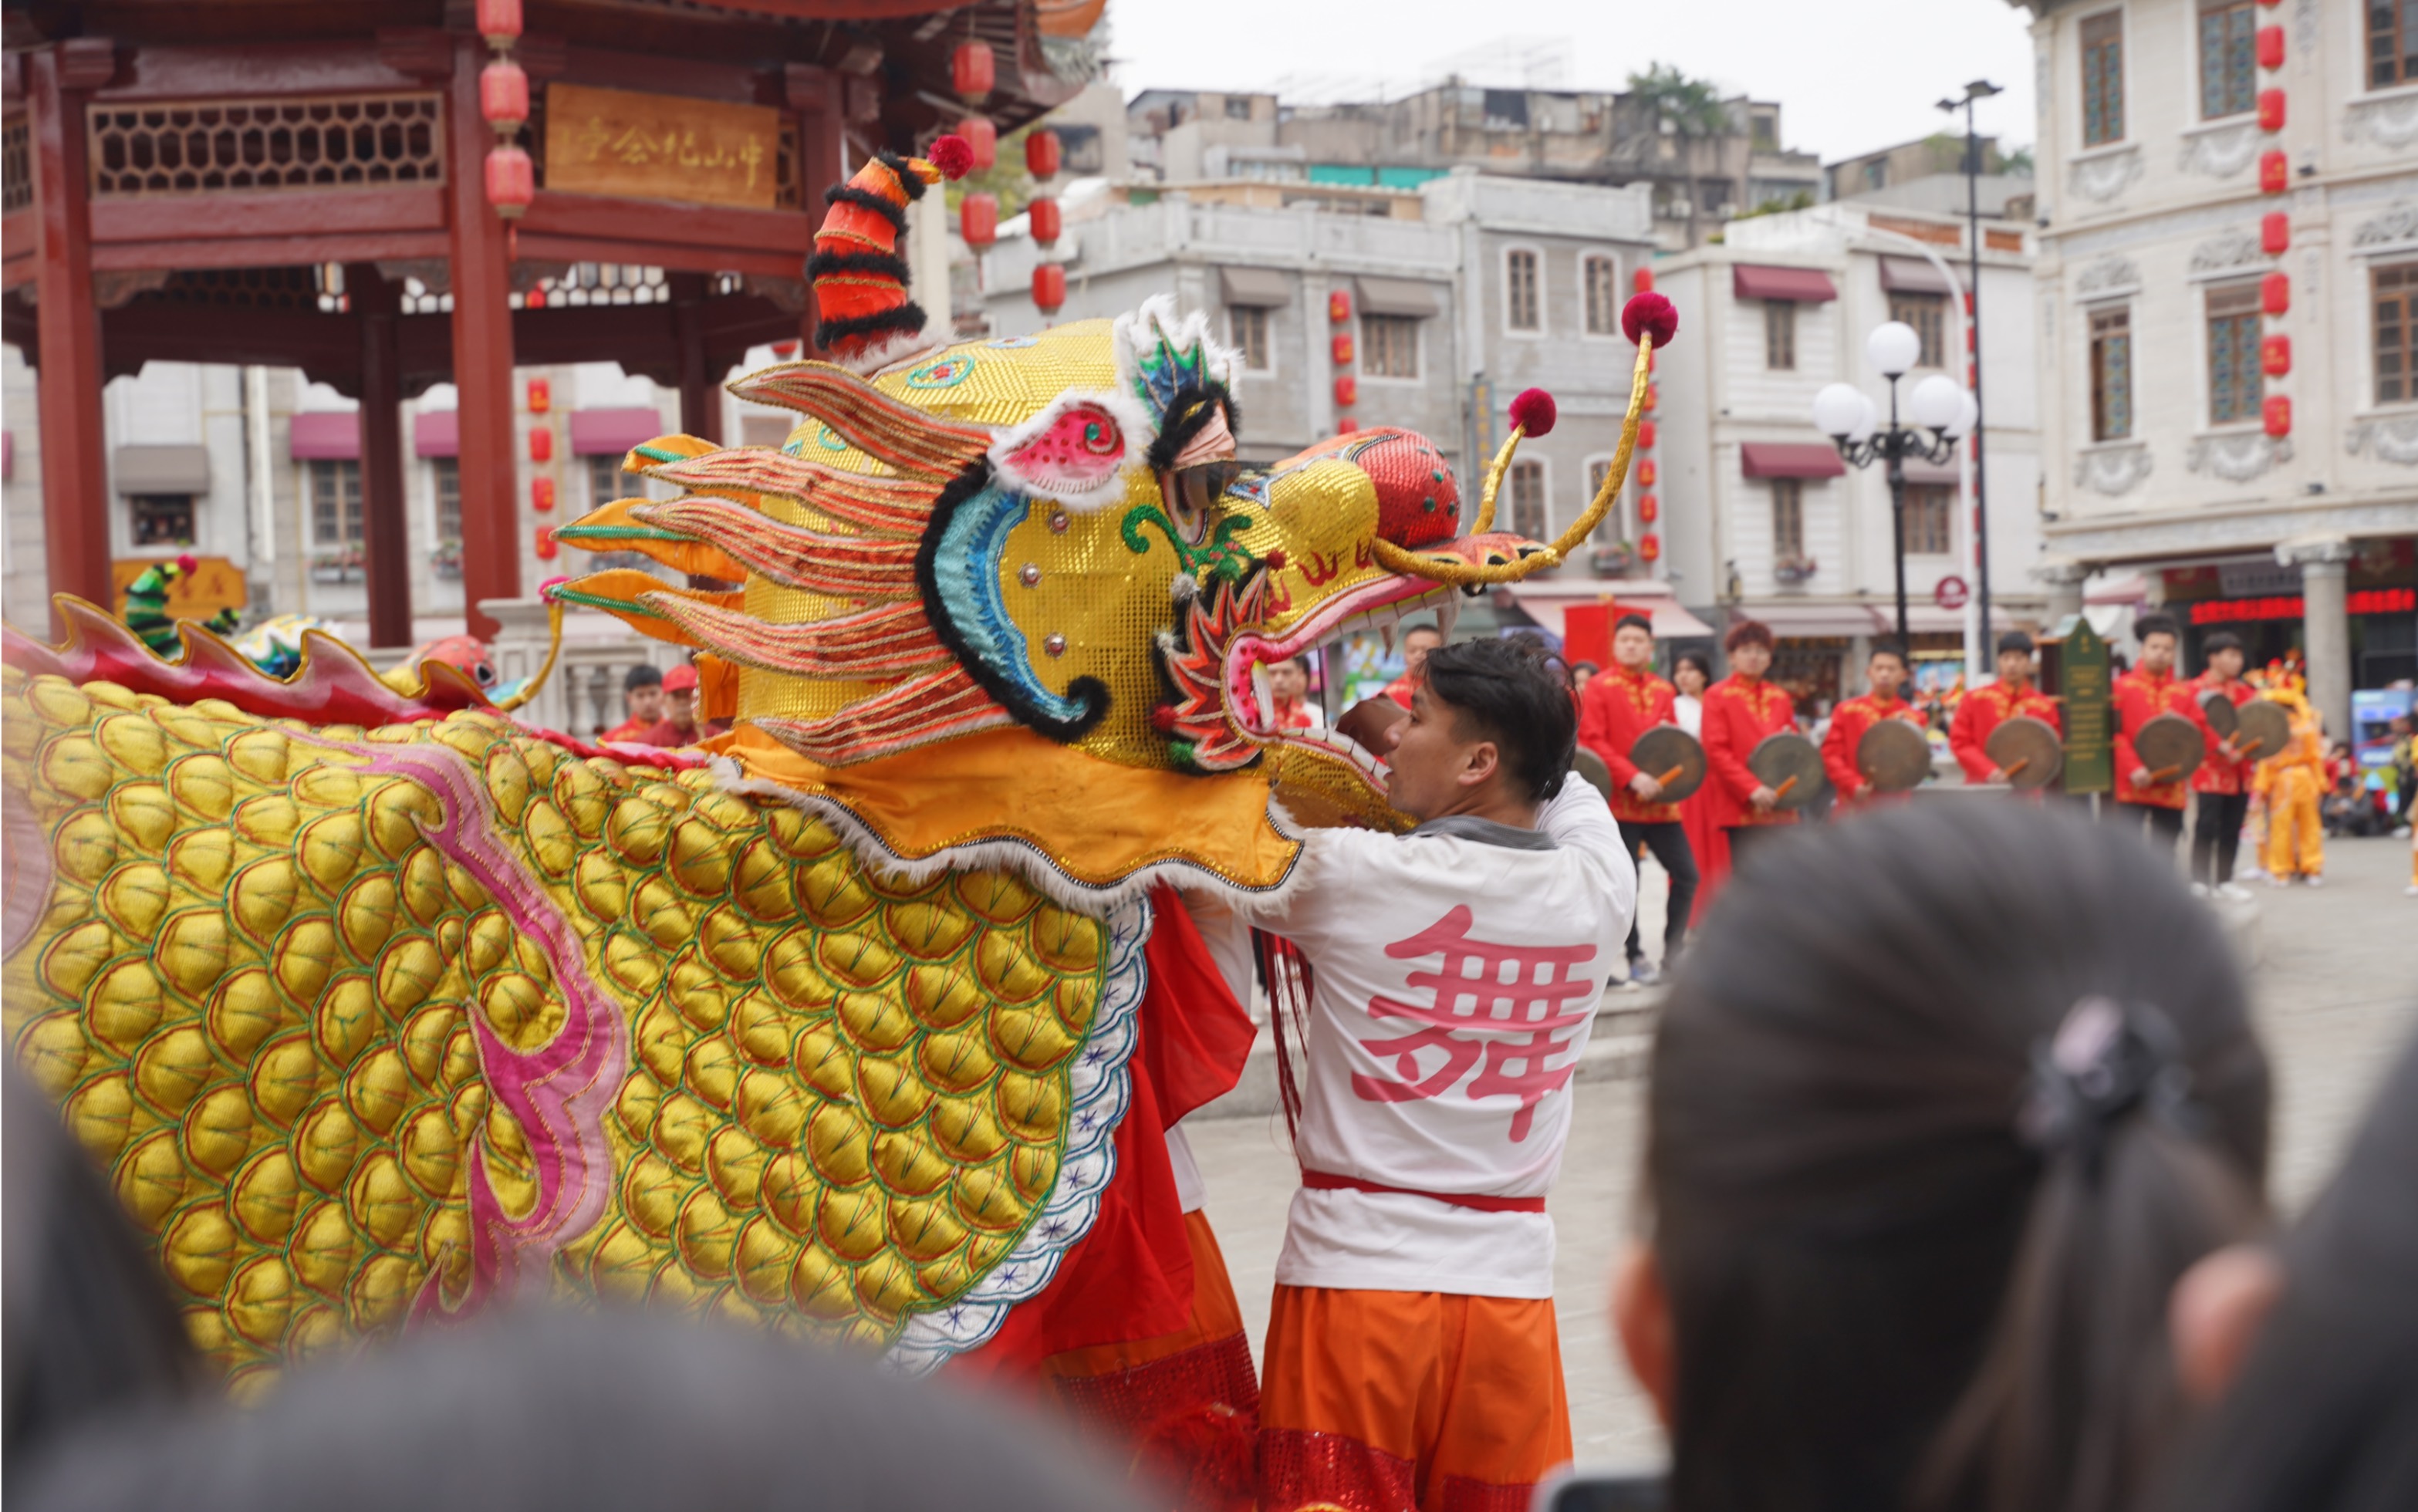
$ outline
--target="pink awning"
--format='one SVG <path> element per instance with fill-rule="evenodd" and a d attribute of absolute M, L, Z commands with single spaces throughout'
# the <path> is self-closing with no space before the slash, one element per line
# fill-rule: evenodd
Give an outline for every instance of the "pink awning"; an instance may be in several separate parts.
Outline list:
<path fill-rule="evenodd" d="M 1744 299 L 1821 303 L 1837 299 L 1837 291 L 1828 275 L 1820 269 L 1741 264 L 1733 267 L 1734 297 Z"/>
<path fill-rule="evenodd" d="M 459 456 L 459 413 L 454 410 L 421 412 L 414 417 L 414 452 L 423 458 L 451 458 Z"/>
<path fill-rule="evenodd" d="M 292 417 L 288 454 L 295 460 L 359 460 L 360 453 L 360 420 L 357 412 L 298 412 Z"/>
<path fill-rule="evenodd" d="M 570 435 L 573 453 L 579 455 L 620 454 L 666 434 L 660 412 L 650 407 L 579 409 L 570 415 Z"/>
<path fill-rule="evenodd" d="M 1743 443 L 1741 449 L 1744 476 L 1749 479 L 1821 479 L 1844 476 L 1846 466 L 1833 445 L 1821 442 L 1801 443 Z"/>

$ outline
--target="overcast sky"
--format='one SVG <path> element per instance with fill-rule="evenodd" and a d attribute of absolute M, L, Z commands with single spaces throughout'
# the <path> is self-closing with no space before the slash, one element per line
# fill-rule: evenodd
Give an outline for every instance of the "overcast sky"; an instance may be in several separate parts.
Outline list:
<path fill-rule="evenodd" d="M 2035 133 L 2028 12 L 2001 0 L 1839 0 L 1818 8 L 1799 0 L 1668 0 L 1614 5 L 1554 0 L 1514 7 L 1457 0 L 1116 0 L 1110 11 L 1117 81 L 1129 96 L 1144 87 L 1269 90 L 1293 98 L 1339 99 L 1400 94 L 1440 72 L 1439 63 L 1502 39 L 1486 20 L 1498 15 L 1517 43 L 1568 41 L 1566 88 L 1619 89 L 1629 73 L 1658 60 L 1782 106 L 1784 145 L 1831 160 L 1932 133 L 1946 122 L 1935 103 L 1970 80 L 1987 78 L 2008 91 L 1981 107 L 1981 129 L 2012 145 L 2029 145 Z M 1473 82 L 1517 84 L 1519 74 L 1464 66 Z"/>

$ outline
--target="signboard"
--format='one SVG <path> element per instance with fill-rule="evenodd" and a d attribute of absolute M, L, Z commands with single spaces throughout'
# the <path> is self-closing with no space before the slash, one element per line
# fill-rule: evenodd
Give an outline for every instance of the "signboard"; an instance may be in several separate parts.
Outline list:
<path fill-rule="evenodd" d="M 2084 616 L 2074 616 L 2063 634 L 2058 659 L 2058 684 L 2064 734 L 2062 788 L 2070 794 L 2113 792 L 2113 706 L 2109 649 Z"/>
<path fill-rule="evenodd" d="M 1951 611 L 1964 609 L 1969 600 L 1969 586 L 1961 576 L 1951 574 L 1940 579 L 1935 588 L 1935 601 L 1938 607 Z"/>
<path fill-rule="evenodd" d="M 244 573 L 224 557 L 207 556 L 196 557 L 196 569 L 171 585 L 166 599 L 166 613 L 175 619 L 207 620 L 224 608 L 242 609 L 248 603 L 248 584 Z M 124 558 L 112 560 L 112 604 L 121 618 L 126 611 L 128 587 L 145 571 L 169 558 Z"/>
<path fill-rule="evenodd" d="M 549 191 L 767 209 L 775 208 L 780 115 L 773 108 L 556 84 L 546 86 L 545 188 Z"/>

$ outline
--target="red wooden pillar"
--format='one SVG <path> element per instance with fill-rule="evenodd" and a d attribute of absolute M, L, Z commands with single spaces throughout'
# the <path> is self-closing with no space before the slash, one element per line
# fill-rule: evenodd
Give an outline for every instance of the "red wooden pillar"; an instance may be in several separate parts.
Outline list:
<path fill-rule="evenodd" d="M 521 543 L 515 485 L 510 270 L 505 224 L 484 198 L 484 154 L 495 134 L 481 113 L 479 74 L 488 55 L 481 37 L 456 37 L 449 127 L 452 353 L 459 408 L 459 468 L 463 527 L 463 576 L 469 632 L 482 638 L 494 638 L 500 627 L 477 607 L 482 600 L 520 597 Z"/>
<path fill-rule="evenodd" d="M 398 303 L 395 289 L 383 279 L 375 262 L 345 265 L 344 287 L 361 331 L 360 414 L 362 486 L 370 638 L 372 647 L 410 647 L 414 642 L 404 450 L 402 437 L 400 361 L 396 325 Z"/>
<path fill-rule="evenodd" d="M 703 332 L 703 309 L 707 289 L 707 274 L 675 272 L 668 275 L 679 365 L 681 431 L 719 445 L 723 409 L 714 374 L 709 372 Z"/>
<path fill-rule="evenodd" d="M 88 91 L 107 82 L 115 70 L 114 49 L 106 39 L 84 38 L 30 53 L 28 97 L 40 232 L 37 268 L 38 301 L 39 424 L 48 586 L 52 594 L 71 593 L 106 607 L 112 606 L 110 512 L 101 396 L 104 379 L 99 310 L 94 299 L 84 109 Z M 54 615 L 54 634 L 65 633 Z"/>

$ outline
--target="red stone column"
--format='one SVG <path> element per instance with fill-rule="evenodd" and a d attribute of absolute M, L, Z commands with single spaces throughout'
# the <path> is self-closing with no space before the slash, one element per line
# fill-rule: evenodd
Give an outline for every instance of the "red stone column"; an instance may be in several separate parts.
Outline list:
<path fill-rule="evenodd" d="M 479 74 L 488 56 L 481 37 L 458 36 L 448 120 L 454 383 L 457 387 L 465 596 L 470 634 L 490 640 L 500 627 L 476 607 L 482 600 L 520 597 L 521 545 L 513 449 L 513 339 L 506 227 L 485 198 L 482 163 L 493 135 L 480 110 Z"/>
<path fill-rule="evenodd" d="M 360 415 L 362 481 L 370 642 L 375 648 L 410 647 L 414 642 L 404 448 L 401 422 L 401 389 L 396 290 L 383 279 L 375 262 L 344 267 L 344 289 L 360 325 L 361 343 Z"/>
<path fill-rule="evenodd" d="M 104 379 L 99 316 L 93 287 L 84 106 L 89 90 L 107 82 L 114 69 L 114 51 L 105 39 L 82 39 L 35 51 L 27 56 L 29 110 L 40 235 L 37 269 L 38 299 L 39 428 L 49 591 L 74 594 L 106 607 L 111 605 L 111 521 L 101 397 Z M 65 633 L 54 616 L 54 634 Z"/>
<path fill-rule="evenodd" d="M 719 444 L 721 439 L 723 405 L 715 374 L 709 372 L 703 330 L 703 305 L 707 296 L 707 274 L 673 272 L 668 277 L 677 349 L 681 429 L 684 433 Z"/>

